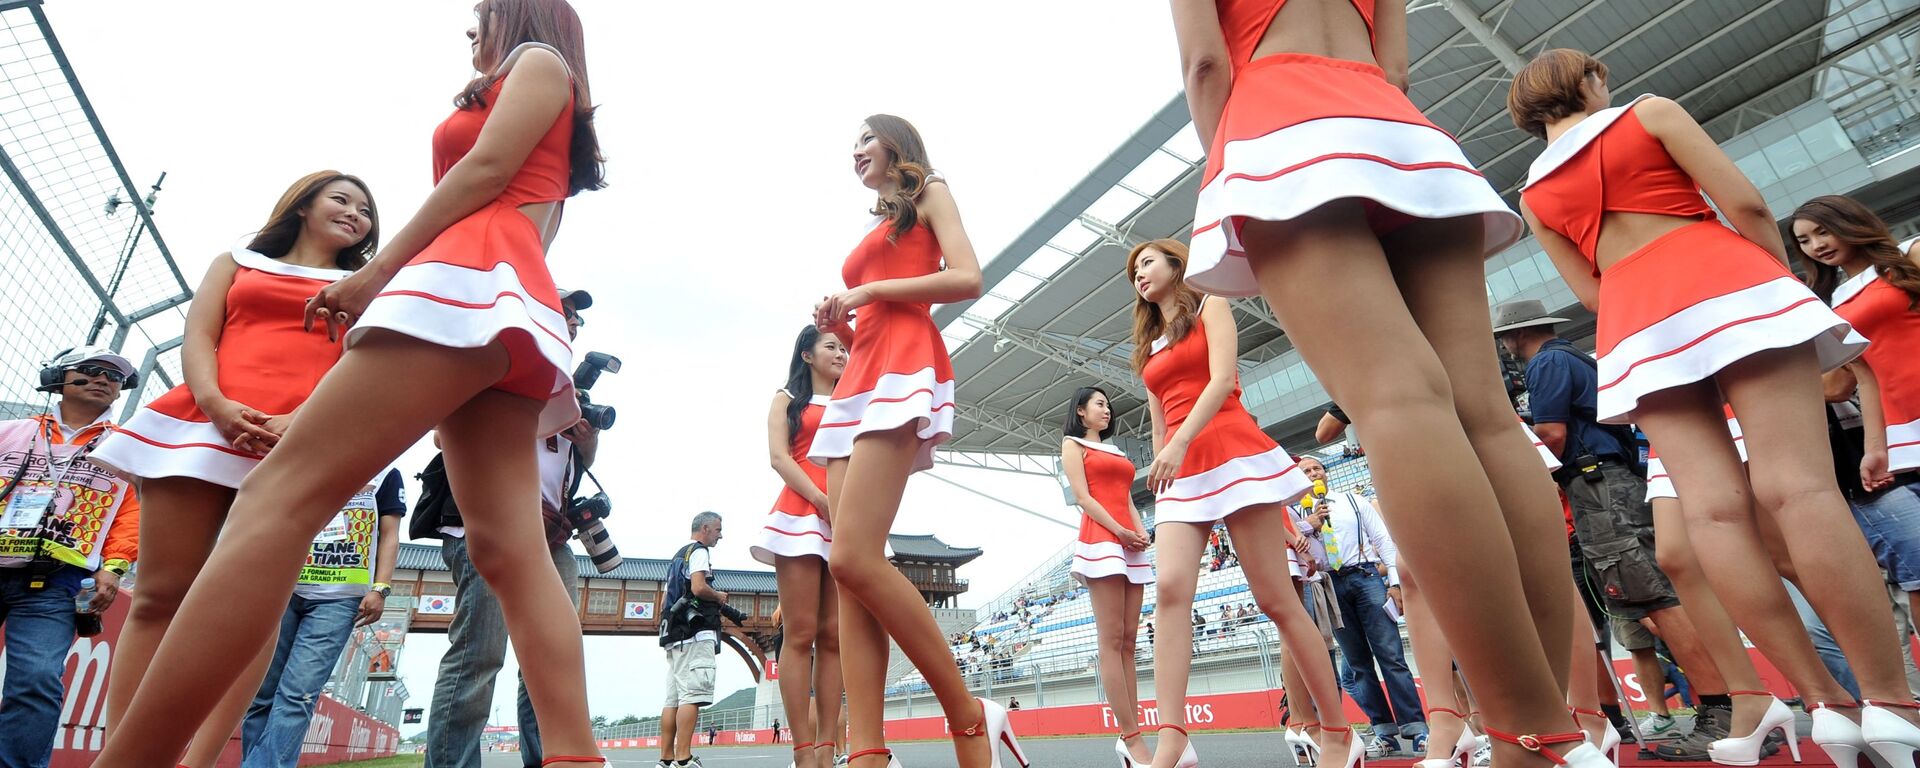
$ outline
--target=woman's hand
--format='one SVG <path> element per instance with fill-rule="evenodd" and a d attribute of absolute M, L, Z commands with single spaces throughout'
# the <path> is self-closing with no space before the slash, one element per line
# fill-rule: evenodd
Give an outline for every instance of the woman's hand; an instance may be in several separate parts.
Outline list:
<path fill-rule="evenodd" d="M 847 328 L 855 316 L 854 310 L 872 303 L 873 299 L 871 292 L 867 287 L 861 286 L 825 297 L 815 306 L 815 325 L 823 332 L 834 332 Z"/>
<path fill-rule="evenodd" d="M 816 490 L 807 496 L 807 501 L 816 509 L 823 521 L 831 523 L 829 498 L 827 494 Z"/>
<path fill-rule="evenodd" d="M 329 341 L 338 341 L 360 316 L 385 285 L 389 277 L 380 275 L 370 268 L 365 268 L 347 277 L 327 285 L 307 301 L 303 327 L 308 331 L 312 330 L 316 321 L 323 322 L 327 330 Z"/>
<path fill-rule="evenodd" d="M 1128 529 L 1120 538 L 1124 547 L 1133 551 L 1144 552 L 1149 548 L 1151 541 L 1145 534 Z"/>
<path fill-rule="evenodd" d="M 1172 484 L 1180 471 L 1188 445 L 1186 441 L 1176 436 L 1168 441 L 1154 458 L 1149 470 L 1148 489 L 1157 495 L 1166 491 Z"/>
<path fill-rule="evenodd" d="M 243 440 L 277 441 L 278 435 L 268 430 L 265 426 L 269 416 L 230 399 L 221 398 L 202 407 L 210 422 L 229 443 L 239 447 Z"/>
<path fill-rule="evenodd" d="M 1875 492 L 1892 484 L 1894 479 L 1888 470 L 1890 462 L 1888 452 L 1884 449 L 1868 449 L 1861 462 L 1860 471 L 1861 484 L 1866 492 Z"/>
<path fill-rule="evenodd" d="M 273 435 L 269 438 L 262 438 L 252 435 L 243 435 L 235 439 L 233 445 L 236 449 L 264 455 L 276 446 L 281 436 L 283 436 L 293 420 L 293 414 L 268 416 L 258 424 Z"/>

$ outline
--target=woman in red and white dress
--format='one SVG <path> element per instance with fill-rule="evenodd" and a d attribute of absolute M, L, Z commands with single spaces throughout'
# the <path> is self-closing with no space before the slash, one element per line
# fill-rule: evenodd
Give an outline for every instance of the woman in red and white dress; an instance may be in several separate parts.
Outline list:
<path fill-rule="evenodd" d="M 1901 715 L 1869 705 L 1869 736 L 1920 745 L 1920 730 L 1902 717 L 1916 715 L 1893 638 L 1878 629 L 1892 618 L 1870 550 L 1852 521 L 1831 472 L 1820 374 L 1857 356 L 1865 342 L 1791 274 L 1778 228 L 1759 191 L 1683 108 L 1670 100 L 1645 96 L 1613 109 L 1604 65 L 1582 52 L 1561 49 L 1545 52 L 1516 76 L 1508 104 L 1516 126 L 1550 143 L 1530 169 L 1521 199 L 1540 242 L 1577 298 L 1598 313 L 1599 420 L 1637 423 L 1660 449 L 1707 580 L 1733 619 L 1808 700 L 1828 704 L 1815 713 L 1814 740 L 1835 755 L 1865 746 L 1859 727 L 1829 707 L 1847 708 L 1852 699 L 1819 661 L 1757 530 L 1756 509 L 1787 531 L 1823 531 L 1821 536 L 1787 536 L 1786 545 L 1809 598 L 1833 630 L 1868 700 L 1899 705 Z M 1724 405 L 1740 413 L 1749 462 L 1743 467 L 1726 427 Z M 1702 191 L 1728 215 L 1732 230 L 1720 223 Z"/>
<path fill-rule="evenodd" d="M 1069 400 L 1064 426 L 1061 466 L 1082 518 L 1070 572 L 1088 588 L 1096 626 L 1100 675 L 1108 703 L 1122 732 L 1114 748 L 1125 768 L 1148 763 L 1152 759 L 1138 728 L 1138 680 L 1134 659 L 1144 586 L 1153 582 L 1153 566 L 1146 552 L 1151 542 L 1130 495 L 1136 469 L 1123 450 L 1108 442 L 1115 429 L 1109 396 L 1099 387 L 1080 387 Z"/>
<path fill-rule="evenodd" d="M 1231 309 L 1224 299 L 1209 299 L 1185 283 L 1186 245 L 1166 238 L 1135 246 L 1125 268 L 1135 291 L 1132 363 L 1148 390 L 1154 456 L 1147 483 L 1155 495 L 1157 561 L 1168 565 L 1160 569 L 1155 613 L 1162 617 L 1155 649 L 1156 704 L 1162 713 L 1184 713 L 1192 654 L 1190 617 L 1197 587 L 1197 568 L 1211 529 L 1222 520 L 1241 552 L 1305 550 L 1307 540 L 1295 529 L 1287 504 L 1301 497 L 1312 485 L 1293 458 L 1262 431 L 1241 403 L 1238 375 L 1238 339 Z M 1319 631 L 1294 588 L 1285 557 L 1260 557 L 1241 559 L 1248 586 L 1261 610 L 1273 621 L 1306 686 L 1293 696 L 1307 696 L 1319 713 L 1343 713 L 1342 695 Z M 1177 740 L 1163 734 L 1156 745 L 1155 768 L 1197 765 L 1197 755 L 1186 733 L 1184 719 L 1163 718 L 1159 728 L 1181 734 Z M 1348 728 L 1321 721 L 1322 748 L 1349 767 L 1364 756 L 1364 745 Z"/>
<path fill-rule="evenodd" d="M 242 482 L 224 531 L 96 765 L 112 768 L 170 765 L 186 738 L 177 723 L 199 720 L 240 673 L 231 660 L 253 654 L 273 631 L 313 537 L 354 492 L 436 427 L 473 559 L 499 597 L 541 727 L 548 763 L 601 763 L 590 729 L 577 616 L 544 548 L 525 545 L 542 540 L 535 443 L 579 420 L 567 370 L 571 362 L 564 313 L 544 260 L 569 195 L 603 186 L 578 15 L 563 0 L 481 0 L 470 31 L 476 77 L 457 93 L 454 113 L 433 133 L 435 187 L 418 212 L 362 270 L 321 288 L 308 302 L 308 322 L 346 340 L 347 351 L 307 400 L 270 454 Z"/>
<path fill-rule="evenodd" d="M 1383 0 L 1172 0 L 1188 101 L 1209 161 L 1196 206 L 1190 279 L 1195 288 L 1221 297 L 1262 296 L 1306 363 L 1363 434 L 1385 520 L 1407 563 L 1431 576 L 1425 584 L 1437 619 L 1454 644 L 1464 675 L 1481 699 L 1490 730 L 1543 735 L 1566 730 L 1566 717 L 1556 715 L 1566 680 L 1571 601 L 1553 484 L 1540 474 L 1534 451 L 1515 430 L 1493 347 L 1483 259 L 1520 239 L 1523 226 L 1448 134 L 1427 120 L 1406 96 L 1408 57 L 1406 3 Z M 1495 746 L 1498 760 L 1539 762 L 1543 755 L 1506 742 Z M 1464 528 L 1482 534 L 1463 540 L 1455 534 Z"/>
<path fill-rule="evenodd" d="M 774 394 L 767 424 L 769 460 L 784 484 L 751 551 L 754 558 L 775 568 L 782 618 L 780 693 L 792 734 L 795 768 L 831 768 L 836 741 L 829 724 L 839 723 L 842 689 L 837 590 L 827 565 L 833 539 L 825 468 L 806 459 L 834 387 L 848 363 L 847 349 L 839 337 L 808 324 L 795 339 L 786 386 Z M 818 747 L 831 750 L 823 756 L 817 754 Z"/>
<path fill-rule="evenodd" d="M 183 345 L 183 383 L 141 409 L 95 451 L 91 458 L 136 480 L 145 512 L 139 585 L 115 651 L 107 702 L 108 718 L 117 724 L 145 677 L 157 648 L 219 535 L 241 482 L 274 444 L 323 375 L 339 360 L 343 349 L 322 330 L 303 330 L 299 313 L 312 293 L 362 267 L 378 245 L 377 212 L 364 181 L 336 171 L 319 171 L 298 180 L 283 193 L 263 227 L 246 244 L 213 259 L 188 313 Z M 180 763 L 193 768 L 211 768 L 240 721 L 271 655 L 269 642 L 239 656 L 257 662 L 224 704 L 208 717 Z"/>
<path fill-rule="evenodd" d="M 1000 705 L 972 697 L 933 618 L 915 587 L 886 558 L 886 543 L 910 474 L 932 467 L 934 448 L 951 437 L 954 408 L 954 377 L 945 344 L 929 313 L 932 304 L 970 300 L 981 295 L 982 274 L 946 181 L 933 173 L 924 142 L 912 124 L 892 115 L 872 115 L 860 128 L 851 161 L 861 183 L 878 195 L 870 228 L 840 270 L 847 290 L 826 297 L 815 306 L 815 324 L 822 332 L 851 337 L 850 359 L 815 434 L 808 458 L 827 467 L 829 504 L 836 534 L 828 566 L 840 590 L 842 666 L 847 688 L 850 764 L 862 768 L 894 762 L 883 741 L 884 693 L 889 637 L 896 643 L 928 682 L 950 724 L 959 764 L 965 768 L 1000 765 L 998 746 L 1004 743 L 1022 766 L 1027 764 Z"/>

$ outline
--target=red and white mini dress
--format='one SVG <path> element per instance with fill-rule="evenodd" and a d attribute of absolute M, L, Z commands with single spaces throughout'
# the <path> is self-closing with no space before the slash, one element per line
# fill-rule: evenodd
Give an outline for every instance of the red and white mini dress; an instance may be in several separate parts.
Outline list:
<path fill-rule="evenodd" d="M 1920 468 L 1920 313 L 1909 308 L 1912 297 L 1880 276 L 1877 268 L 1870 268 L 1838 285 L 1832 297 L 1833 305 L 1839 314 L 1872 340 L 1863 354 L 1865 362 L 1872 368 L 1880 389 L 1880 399 L 1885 420 L 1890 472 L 1899 472 Z M 1912 242 L 1902 245 L 1902 254 L 1906 253 Z"/>
<path fill-rule="evenodd" d="M 497 198 L 444 230 L 392 278 L 347 334 L 349 348 L 374 328 L 390 331 L 449 348 L 479 348 L 501 339 L 509 352 L 509 370 L 492 388 L 546 402 L 537 428 L 540 436 L 554 435 L 579 419 L 579 408 L 568 371 L 572 358 L 564 312 L 547 265 L 543 233 L 518 207 L 564 201 L 570 194 L 573 96 Z M 472 149 L 506 80 L 504 74 L 486 93 L 483 105 L 458 109 L 435 129 L 432 143 L 435 184 Z"/>
<path fill-rule="evenodd" d="M 1092 579 L 1120 576 L 1135 584 L 1150 584 L 1155 579 L 1149 553 L 1126 549 L 1115 535 L 1082 510 L 1082 520 L 1070 570 L 1074 578 L 1083 584 Z M 1068 437 L 1082 447 L 1083 470 L 1090 496 L 1115 520 L 1144 535 L 1145 531 L 1136 527 L 1131 514 L 1130 491 L 1137 469 L 1121 449 L 1111 444 L 1073 437 Z"/>
<path fill-rule="evenodd" d="M 1629 424 L 1642 397 L 1657 391 L 1708 379 L 1726 366 L 1760 352 L 1814 342 L 1822 370 L 1832 370 L 1861 352 L 1866 343 L 1773 255 L 1722 225 L 1701 195 L 1697 184 L 1641 125 L 1634 108 L 1646 95 L 1628 104 L 1594 113 L 1551 143 L 1531 167 L 1522 196 L 1543 226 L 1569 238 L 1592 264 L 1605 212 L 1628 212 L 1659 214 L 1698 220 L 1659 237 L 1594 276 L 1600 278 L 1597 332 L 1599 421 Z"/>
<path fill-rule="evenodd" d="M 1234 389 L 1188 447 L 1176 479 L 1167 490 L 1156 497 L 1155 522 L 1213 523 L 1245 507 L 1264 504 L 1284 504 L 1296 501 L 1313 486 L 1289 454 L 1262 431 L 1242 404 L 1237 374 Z M 1160 401 L 1166 421 L 1166 434 L 1173 435 L 1184 422 L 1210 378 L 1208 347 L 1203 319 L 1196 308 L 1195 322 L 1185 337 L 1170 344 L 1165 337 L 1155 341 L 1141 376 L 1148 390 Z"/>
<path fill-rule="evenodd" d="M 1646 500 L 1650 502 L 1658 498 L 1678 498 L 1671 478 L 1658 454 L 1656 446 L 1649 446 Z M 1742 462 L 1747 461 L 1747 452 L 1741 427 L 1729 404 L 1725 409 L 1726 422 L 1731 438 Z"/>
<path fill-rule="evenodd" d="M 326 328 L 303 329 L 305 303 L 323 287 L 352 273 L 342 270 L 315 268 L 286 263 L 238 246 L 230 254 L 238 268 L 225 298 L 225 312 L 216 354 L 216 376 L 223 395 L 257 412 L 284 416 L 300 406 L 344 352 L 341 343 L 328 340 Z M 233 448 L 201 409 L 184 383 L 158 397 L 105 439 L 89 458 L 132 478 L 188 477 L 236 489 L 262 456 Z"/>
<path fill-rule="evenodd" d="M 912 425 L 919 440 L 912 467 L 915 472 L 933 467 L 933 449 L 951 438 L 955 408 L 954 375 L 945 344 L 930 315 L 930 304 L 877 301 L 858 310 L 846 369 L 836 386 L 807 457 L 823 465 L 830 459 L 848 457 L 859 435 Z M 879 280 L 925 276 L 940 271 L 942 256 L 935 234 L 924 222 L 890 240 L 892 221 L 878 218 L 844 263 L 842 275 L 848 289 Z"/>
<path fill-rule="evenodd" d="M 754 559 L 769 565 L 776 564 L 776 556 L 812 556 L 827 560 L 832 540 L 832 531 L 828 520 L 804 497 L 793 489 L 783 485 L 766 521 L 750 551 Z M 827 474 L 824 466 L 808 460 L 808 454 L 832 396 L 817 394 L 812 396 L 802 412 L 800 432 L 792 437 L 790 455 L 823 494 L 827 491 Z"/>
<path fill-rule="evenodd" d="M 1335 200 L 1355 198 L 1364 202 L 1372 228 L 1382 235 L 1414 220 L 1479 215 L 1485 225 L 1484 252 L 1494 254 L 1522 237 L 1523 223 L 1472 165 L 1452 136 L 1432 124 L 1375 64 L 1293 52 L 1252 57 L 1285 0 L 1217 0 L 1216 6 L 1232 65 L 1231 90 L 1207 154 L 1207 164 L 1196 206 L 1186 282 L 1207 294 L 1248 297 L 1259 294 L 1239 232 L 1244 220 L 1282 221 L 1295 219 Z M 1375 0 L 1352 0 L 1372 34 Z"/>

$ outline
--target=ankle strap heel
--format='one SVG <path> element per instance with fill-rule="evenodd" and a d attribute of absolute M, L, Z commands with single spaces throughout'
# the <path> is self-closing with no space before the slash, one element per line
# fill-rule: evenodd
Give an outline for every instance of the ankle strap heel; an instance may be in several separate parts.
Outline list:
<path fill-rule="evenodd" d="M 1556 744 L 1567 744 L 1586 745 L 1587 737 L 1584 731 L 1550 734 L 1511 734 L 1489 727 L 1482 728 L 1488 736 L 1495 740 L 1520 746 L 1532 752 L 1538 753 L 1555 765 L 1567 765 L 1568 761 L 1550 746 Z"/>

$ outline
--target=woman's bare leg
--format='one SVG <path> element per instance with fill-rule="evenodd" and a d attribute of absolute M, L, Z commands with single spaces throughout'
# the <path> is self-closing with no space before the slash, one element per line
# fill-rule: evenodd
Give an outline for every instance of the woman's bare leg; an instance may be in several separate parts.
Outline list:
<path fill-rule="evenodd" d="M 1317 651 L 1325 647 L 1318 629 L 1293 588 L 1285 556 L 1245 558 L 1240 562 L 1250 590 L 1260 608 L 1274 624 L 1288 655 L 1296 649 L 1307 652 L 1296 656 L 1296 663 L 1315 707 L 1320 712 L 1344 713 L 1343 695 L 1330 660 Z M 1241 509 L 1227 518 L 1226 525 L 1235 545 L 1245 551 L 1278 552 L 1284 550 L 1290 525 L 1288 509 L 1278 503 Z M 1347 747 L 1355 735 L 1350 731 L 1328 731 L 1324 730 L 1320 742 L 1323 751 L 1337 761 L 1344 761 Z"/>
<path fill-rule="evenodd" d="M 1833 478 L 1817 357 L 1811 343 L 1753 355 L 1723 369 L 1715 379 L 1741 421 L 1747 447 L 1752 489 L 1757 508 L 1788 531 L 1821 531 L 1821 535 L 1788 536 L 1786 543 L 1812 605 L 1834 634 L 1856 676 L 1863 698 L 1894 702 L 1913 702 L 1896 638 L 1888 633 L 1893 615 L 1876 562 Z M 1910 720 L 1920 720 L 1920 712 L 1905 708 L 1888 709 Z M 1843 696 L 1824 701 L 1846 701 Z"/>
<path fill-rule="evenodd" d="M 787 722 L 792 724 L 794 746 L 817 742 L 809 709 L 811 705 L 810 693 L 813 689 L 815 660 L 814 651 L 821 608 L 821 572 L 825 570 L 823 559 L 811 556 L 776 556 L 775 572 L 784 619 L 780 655 L 781 676 L 778 682 Z M 813 749 L 796 749 L 793 758 L 796 768 L 812 768 L 816 763 Z"/>
<path fill-rule="evenodd" d="M 1197 586 L 1199 565 L 1210 525 L 1172 522 L 1157 524 L 1155 531 L 1155 557 L 1157 565 L 1156 632 L 1154 647 L 1155 702 L 1161 725 L 1186 726 L 1184 714 L 1193 650 L 1192 608 Z M 1161 729 L 1156 742 L 1151 768 L 1173 768 L 1188 741 L 1173 731 Z"/>
<path fill-rule="evenodd" d="M 1498 502 L 1520 569 L 1520 580 L 1538 637 L 1546 650 L 1565 647 L 1573 587 L 1566 575 L 1566 559 L 1558 554 L 1565 537 L 1558 492 L 1537 451 L 1526 438 L 1502 383 L 1486 298 L 1481 218 L 1470 217 L 1412 223 L 1382 240 L 1396 283 L 1411 315 L 1445 370 L 1459 421 Z M 1559 690 L 1566 688 L 1569 668 L 1556 649 L 1545 654 Z"/>
<path fill-rule="evenodd" d="M 836 539 L 830 558 L 830 574 L 852 600 L 860 603 L 926 679 L 956 733 L 982 723 L 982 708 L 965 685 L 941 632 L 916 588 L 884 556 L 884 541 L 897 515 L 918 440 L 911 425 L 888 431 L 859 435 L 841 470 L 838 486 L 829 480 Z M 988 765 L 995 743 L 984 736 L 956 738 L 955 748 L 960 764 L 971 768 Z M 881 687 L 859 692 L 861 706 L 883 706 Z M 855 714 L 856 722 L 872 718 L 870 725 L 878 725 L 881 712 Z M 848 619 L 843 610 L 842 636 L 851 635 Z M 886 654 L 883 650 L 876 661 L 884 666 Z M 850 693 L 854 682 L 849 674 Z"/>
<path fill-rule="evenodd" d="M 1637 422 L 1656 446 L 1681 498 L 1687 499 L 1682 511 L 1690 539 L 1699 554 L 1704 576 L 1736 624 L 1810 701 L 1845 702 L 1851 698 L 1819 661 L 1804 627 L 1792 608 L 1780 578 L 1755 526 L 1753 502 L 1746 475 L 1726 428 L 1719 391 L 1710 381 L 1658 391 L 1642 398 L 1636 413 Z"/>
<path fill-rule="evenodd" d="M 1535 624 L 1535 615 L 1559 616 L 1549 636 L 1566 631 L 1565 604 L 1529 611 L 1533 598 L 1521 581 L 1519 550 L 1560 551 L 1533 534 L 1558 518 L 1549 511 L 1516 509 L 1508 520 L 1458 410 L 1484 397 L 1471 391 L 1456 398 L 1448 369 L 1400 296 L 1402 290 L 1357 203 L 1334 203 L 1287 223 L 1248 222 L 1241 232 L 1263 293 L 1289 338 L 1368 440 L 1369 455 L 1385 518 L 1410 567 L 1429 575 L 1429 601 L 1492 725 L 1508 732 L 1548 734 L 1567 731 L 1563 692 Z M 1515 425 L 1507 426 L 1508 448 L 1474 416 L 1475 437 L 1497 458 L 1502 479 L 1513 475 L 1520 462 L 1503 456 L 1533 450 Z M 1502 743 L 1495 748 L 1502 763 L 1538 764 L 1541 758 L 1519 746 Z M 1484 300 L 1475 298 L 1479 324 L 1488 323 Z M 1484 284 L 1476 278 L 1469 296 L 1484 297 Z M 1547 517 L 1540 524 L 1525 520 L 1528 514 Z M 1564 572 L 1556 572 L 1552 584 L 1565 584 Z M 1491 361 L 1491 341 L 1479 339 Z M 1559 586 L 1539 588 L 1560 595 Z M 1460 530 L 1477 532 L 1463 540 Z"/>
<path fill-rule="evenodd" d="M 212 550 L 235 494 L 235 490 L 184 476 L 141 480 L 138 491 L 142 507 L 138 583 L 131 595 L 132 603 L 117 643 L 109 673 L 106 715 L 108 736 L 119 725 L 181 603 Z"/>
<path fill-rule="evenodd" d="M 94 764 L 103 768 L 161 768 L 174 765 L 190 737 L 177 723 L 202 721 L 243 671 L 230 660 L 253 655 L 273 630 L 288 601 L 312 538 L 359 488 L 487 382 L 497 381 L 506 371 L 505 348 L 454 350 L 375 330 L 348 352 L 316 389 L 278 445 L 249 475 L 236 497 L 220 539 L 181 606 L 118 727 Z M 394 386 L 395 376 L 405 376 L 408 386 Z"/>
<path fill-rule="evenodd" d="M 275 653 L 277 644 L 277 632 L 266 644 L 195 732 L 180 765 L 190 768 L 213 768 L 231 742 L 236 741 L 236 735 L 249 707 L 254 699 Z"/>
<path fill-rule="evenodd" d="M 465 525 L 468 553 L 476 569 L 497 596 L 527 692 L 539 720 L 542 751 L 548 758 L 598 755 L 587 705 L 582 639 L 576 609 L 554 569 L 543 531 L 535 436 L 543 401 L 490 389 L 476 394 L 441 422 L 438 429 L 449 483 Z"/>
<path fill-rule="evenodd" d="M 1658 498 L 1652 504 L 1656 535 L 1656 559 L 1663 572 L 1667 575 L 1687 612 L 1703 650 L 1709 656 L 1728 690 L 1765 690 L 1765 686 L 1757 672 L 1735 625 L 1702 573 L 1700 561 L 1688 534 L 1682 504 L 1675 498 Z M 1729 730 L 1735 737 L 1744 735 L 1756 728 L 1769 703 L 1760 697 L 1738 696 L 1733 698 L 1733 719 Z"/>
<path fill-rule="evenodd" d="M 1087 584 L 1096 624 L 1098 660 L 1102 685 L 1107 701 L 1122 734 L 1134 733 L 1139 729 L 1137 675 L 1134 661 L 1135 641 L 1143 589 L 1123 575 L 1088 579 Z M 1136 740 L 1127 746 L 1136 761 L 1145 762 L 1151 759 L 1143 740 Z"/>
<path fill-rule="evenodd" d="M 820 765 L 829 766 L 846 738 L 842 705 L 844 689 L 839 622 L 840 603 L 837 586 L 823 562 L 818 575 L 819 606 L 817 613 L 813 661 L 813 685 L 816 692 L 813 707 L 814 736 L 817 745 L 830 747 Z"/>
<path fill-rule="evenodd" d="M 1403 566 L 1399 571 L 1408 637 L 1428 706 L 1426 717 L 1429 729 L 1425 758 L 1449 758 L 1466 726 L 1464 718 L 1435 708 L 1443 707 L 1467 714 L 1468 709 L 1456 705 L 1462 697 L 1454 683 L 1453 653 L 1426 600 L 1423 586 L 1411 569 Z"/>

